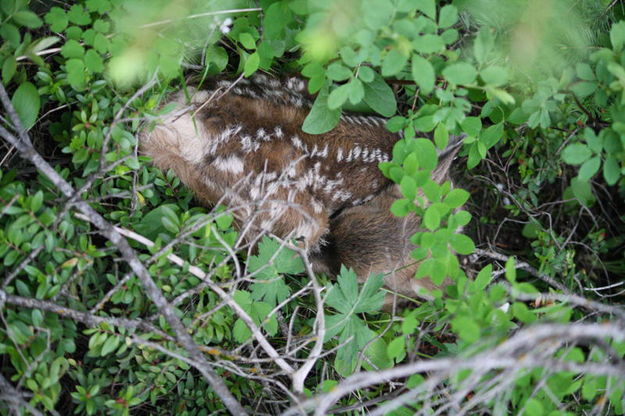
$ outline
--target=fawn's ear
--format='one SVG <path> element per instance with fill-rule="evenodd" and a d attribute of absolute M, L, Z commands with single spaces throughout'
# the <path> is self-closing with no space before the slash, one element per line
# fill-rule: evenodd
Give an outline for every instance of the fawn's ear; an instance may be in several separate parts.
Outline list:
<path fill-rule="evenodd" d="M 437 183 L 441 184 L 447 180 L 450 167 L 462 145 L 464 137 L 467 137 L 464 133 L 458 136 L 452 135 L 451 134 L 448 146 L 439 153 L 438 158 L 438 166 L 432 171 L 432 179 Z"/>

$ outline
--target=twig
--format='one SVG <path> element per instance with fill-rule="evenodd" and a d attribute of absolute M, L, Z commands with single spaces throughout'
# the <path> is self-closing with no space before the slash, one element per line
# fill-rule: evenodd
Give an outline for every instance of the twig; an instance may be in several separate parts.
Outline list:
<path fill-rule="evenodd" d="M 148 271 L 138 258 L 136 254 L 125 239 L 100 214 L 84 201 L 78 201 L 76 206 L 80 212 L 88 218 L 90 223 L 97 227 L 100 231 L 119 251 L 123 258 L 138 277 L 147 295 L 171 327 L 180 343 L 189 353 L 196 363 L 195 368 L 197 368 L 211 386 L 214 391 L 231 413 L 242 415 L 247 414 L 241 405 L 231 393 L 221 378 L 216 375 L 192 338 L 159 288 L 152 279 Z M 34 148 L 9 98 L 4 86 L 0 84 L 0 98 L 15 127 L 20 139 L 19 140 L 2 126 L 0 126 L 0 136 L 18 150 L 23 159 L 28 160 L 62 192 L 68 199 L 75 194 L 74 188 L 55 170 L 44 160 Z"/>
<path fill-rule="evenodd" d="M 572 295 L 569 289 L 549 276 L 545 274 L 540 272 L 532 266 L 525 262 L 517 262 L 515 264 L 516 268 L 524 270 L 555 288 L 559 290 L 568 295 Z M 475 254 L 486 257 L 505 262 L 511 257 L 492 251 L 480 249 L 476 249 Z"/>

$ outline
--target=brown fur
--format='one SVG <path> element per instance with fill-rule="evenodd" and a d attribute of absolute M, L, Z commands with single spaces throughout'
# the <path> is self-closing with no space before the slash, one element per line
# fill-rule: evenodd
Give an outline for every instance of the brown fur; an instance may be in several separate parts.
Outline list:
<path fill-rule="evenodd" d="M 204 204 L 222 203 L 232 208 L 240 230 L 246 230 L 246 238 L 252 242 L 259 233 L 270 232 L 282 238 L 298 238 L 310 252 L 315 270 L 335 274 L 340 263 L 353 268 L 362 281 L 372 273 L 387 273 L 386 283 L 389 288 L 405 295 L 414 296 L 419 286 L 432 289 L 433 285 L 426 279 L 417 280 L 413 278 L 416 267 L 409 255 L 413 248 L 408 238 L 418 230 L 419 219 L 414 217 L 396 218 L 389 211 L 390 205 L 399 196 L 395 186 L 381 174 L 377 166 L 382 161 L 389 160 L 393 145 L 400 137 L 385 130 L 383 120 L 375 117 L 345 116 L 330 133 L 312 136 L 300 130 L 309 109 L 310 99 L 303 91 L 303 82 L 293 79 L 287 80 L 285 85 L 268 77 L 257 77 L 256 83 L 246 80 L 236 85 L 223 81 L 210 91 L 189 90 L 190 101 L 180 92 L 166 100 L 175 104 L 175 109 L 161 120 L 152 131 L 145 131 L 140 137 L 142 152 L 153 158 L 155 165 L 162 169 L 172 169 Z M 442 182 L 447 176 L 448 161 L 437 172 L 436 180 Z"/>

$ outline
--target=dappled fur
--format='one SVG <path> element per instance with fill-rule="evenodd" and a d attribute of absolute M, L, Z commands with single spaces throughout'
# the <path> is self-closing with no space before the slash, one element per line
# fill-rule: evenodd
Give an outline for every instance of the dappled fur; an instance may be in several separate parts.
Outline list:
<path fill-rule="evenodd" d="M 414 280 L 416 266 L 409 255 L 413 248 L 408 238 L 418 230 L 420 221 L 417 217 L 395 218 L 388 209 L 399 195 L 397 187 L 381 174 L 377 166 L 380 162 L 389 160 L 393 145 L 401 137 L 386 131 L 383 118 L 352 115 L 344 116 L 332 131 L 319 135 L 305 134 L 301 128 L 312 100 L 304 91 L 305 83 L 295 78 L 281 81 L 262 76 L 240 82 L 220 81 L 206 90 L 191 89 L 172 95 L 165 101 L 174 105 L 174 109 L 158 121 L 153 129 L 146 128 L 140 139 L 142 152 L 152 157 L 155 165 L 162 169 L 172 169 L 204 204 L 223 203 L 232 209 L 239 228 L 251 242 L 260 234 L 269 232 L 283 238 L 296 238 L 309 252 L 316 271 L 335 275 L 340 264 L 353 268 L 362 281 L 372 273 L 385 273 L 387 287 L 405 295 L 414 296 L 419 287 L 434 288 L 428 279 Z M 447 179 L 448 166 L 456 152 L 445 157 L 433 177 L 440 183 Z"/>

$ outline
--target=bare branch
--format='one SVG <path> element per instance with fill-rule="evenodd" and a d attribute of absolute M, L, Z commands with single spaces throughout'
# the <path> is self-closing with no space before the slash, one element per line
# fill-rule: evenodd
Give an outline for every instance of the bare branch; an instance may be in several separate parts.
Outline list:
<path fill-rule="evenodd" d="M 234 414 L 247 414 L 241 405 L 235 398 L 221 379 L 214 372 L 194 341 L 188 333 L 161 291 L 152 279 L 149 273 L 128 243 L 101 215 L 85 202 L 81 201 L 75 203 L 79 211 L 89 219 L 112 244 L 116 246 L 124 259 L 135 273 L 139 279 L 146 293 L 171 327 L 179 341 L 189 353 L 196 363 L 195 367 L 199 370 L 228 409 Z M 19 133 L 19 140 L 2 126 L 0 126 L 0 134 L 7 142 L 15 147 L 23 158 L 30 161 L 44 175 L 68 198 L 72 197 L 75 193 L 73 187 L 58 174 L 39 154 L 34 148 L 13 107 L 3 85 L 0 85 L 0 98 L 16 129 Z"/>

